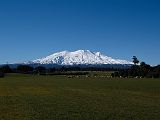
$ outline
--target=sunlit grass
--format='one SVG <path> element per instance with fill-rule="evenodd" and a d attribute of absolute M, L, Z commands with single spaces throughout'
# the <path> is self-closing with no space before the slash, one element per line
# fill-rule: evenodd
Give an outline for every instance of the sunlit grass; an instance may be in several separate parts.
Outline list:
<path fill-rule="evenodd" d="M 56 119 L 87 120 L 93 119 L 102 120 L 106 119 L 125 120 L 160 120 L 160 79 L 125 79 L 93 77 L 86 78 L 85 76 L 77 78 L 68 78 L 64 76 L 35 76 L 29 75 L 9 74 L 4 78 L 0 78 L 0 119 L 5 120 L 52 120 Z"/>

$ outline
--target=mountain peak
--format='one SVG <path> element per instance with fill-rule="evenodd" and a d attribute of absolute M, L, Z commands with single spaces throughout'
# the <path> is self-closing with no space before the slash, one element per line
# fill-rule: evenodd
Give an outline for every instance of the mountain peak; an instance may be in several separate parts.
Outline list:
<path fill-rule="evenodd" d="M 110 57 L 104 55 L 99 52 L 93 52 L 89 50 L 76 50 L 78 51 L 74 51 L 72 52 L 66 51 L 58 52 L 48 56 L 41 59 L 38 59 L 31 62 L 34 64 L 50 64 L 67 65 L 86 65 L 90 64 L 93 65 L 110 64 L 132 64 L 131 62 L 124 60 L 114 59 Z"/>

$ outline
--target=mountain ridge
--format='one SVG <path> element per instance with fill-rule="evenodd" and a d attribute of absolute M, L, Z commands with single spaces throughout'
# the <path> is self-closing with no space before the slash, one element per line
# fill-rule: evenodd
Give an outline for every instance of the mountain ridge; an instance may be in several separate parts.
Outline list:
<path fill-rule="evenodd" d="M 124 65 L 128 64 L 132 64 L 134 63 L 125 60 L 115 59 L 114 59 L 111 57 L 109 57 L 105 55 L 100 52 L 93 52 L 89 50 L 79 50 L 71 52 L 66 50 L 66 51 L 57 52 L 50 55 L 49 56 L 38 59 L 31 61 L 25 62 L 25 64 L 49 64 L 66 65 L 98 65 L 107 64 L 105 65 L 110 64 L 119 64 Z"/>

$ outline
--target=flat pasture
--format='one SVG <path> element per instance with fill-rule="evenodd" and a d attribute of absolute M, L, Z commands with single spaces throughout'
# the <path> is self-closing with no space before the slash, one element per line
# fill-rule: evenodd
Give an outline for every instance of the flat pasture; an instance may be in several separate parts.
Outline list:
<path fill-rule="evenodd" d="M 9 74 L 3 78 L 0 78 L 0 120 L 160 120 L 160 79 L 141 79 L 125 78 L 127 79 L 119 78 L 97 77 L 92 76 L 88 77 L 84 76 L 67 78 L 67 76 L 41 76 L 33 75 L 13 74 Z"/>

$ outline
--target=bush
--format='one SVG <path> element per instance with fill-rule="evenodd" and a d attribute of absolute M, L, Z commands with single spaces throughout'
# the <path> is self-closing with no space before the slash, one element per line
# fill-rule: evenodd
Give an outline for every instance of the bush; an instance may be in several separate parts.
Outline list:
<path fill-rule="evenodd" d="M 0 72 L 0 78 L 4 77 L 4 73 L 2 72 Z"/>
<path fill-rule="evenodd" d="M 33 72 L 33 67 L 31 67 L 27 65 L 20 65 L 18 66 L 17 67 L 17 72 L 24 73 L 28 73 Z"/>
<path fill-rule="evenodd" d="M 39 66 L 34 69 L 34 73 L 41 74 L 46 74 L 46 68 L 42 66 Z"/>
<path fill-rule="evenodd" d="M 1 73 L 12 73 L 13 72 L 9 65 L 5 65 L 1 67 L 0 70 L 1 71 L 3 72 Z"/>

